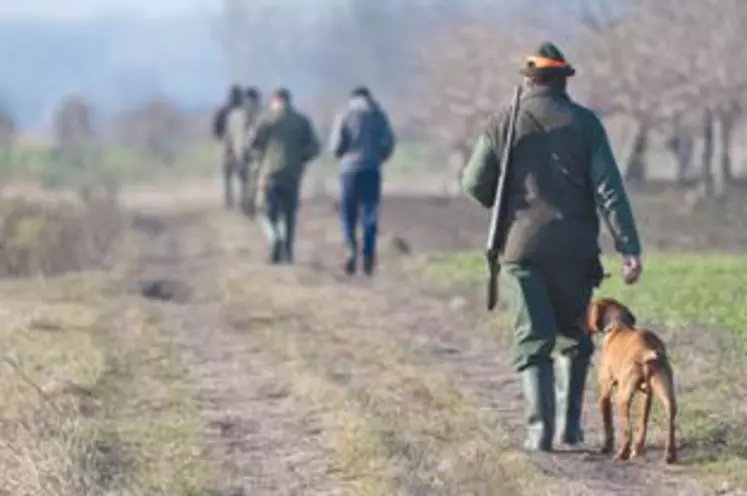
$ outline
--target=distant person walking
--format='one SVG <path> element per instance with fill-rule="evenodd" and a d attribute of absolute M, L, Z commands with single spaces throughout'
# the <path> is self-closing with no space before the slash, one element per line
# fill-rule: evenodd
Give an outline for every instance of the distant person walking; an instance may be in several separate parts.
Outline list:
<path fill-rule="evenodd" d="M 249 218 L 254 218 L 256 214 L 256 197 L 257 181 L 258 157 L 252 155 L 247 148 L 239 173 L 242 189 L 242 208 Z M 262 112 L 262 107 L 260 99 L 260 92 L 256 87 L 251 86 L 246 88 L 244 95 L 244 107 L 247 114 L 246 126 L 248 135 L 252 132 Z"/>
<path fill-rule="evenodd" d="M 387 115 L 375 101 L 366 87 L 358 87 L 353 90 L 347 106 L 338 117 L 331 134 L 330 149 L 341 165 L 340 182 L 340 211 L 347 252 L 344 268 L 345 274 L 352 275 L 357 271 L 359 252 L 359 246 L 357 230 L 359 219 L 363 230 L 362 246 L 360 250 L 363 260 L 363 270 L 366 275 L 372 275 L 375 269 L 377 240 L 382 179 L 381 167 L 391 156 L 395 147 L 395 138 Z"/>
<path fill-rule="evenodd" d="M 260 118 L 249 138 L 249 150 L 260 157 L 257 182 L 258 204 L 262 210 L 270 246 L 269 263 L 293 263 L 295 234 L 301 184 L 307 164 L 318 156 L 320 148 L 313 126 L 308 118 L 293 107 L 290 92 L 286 89 L 278 89 L 272 93 L 267 110 Z"/>
<path fill-rule="evenodd" d="M 228 101 L 218 109 L 214 118 L 213 127 L 214 137 L 223 143 L 223 166 L 224 200 L 225 207 L 231 210 L 234 206 L 233 184 L 233 177 L 238 176 L 241 184 L 242 204 L 246 193 L 241 171 L 246 161 L 246 153 L 248 117 L 244 104 L 244 97 L 241 88 L 237 85 L 232 85 L 229 90 Z"/>

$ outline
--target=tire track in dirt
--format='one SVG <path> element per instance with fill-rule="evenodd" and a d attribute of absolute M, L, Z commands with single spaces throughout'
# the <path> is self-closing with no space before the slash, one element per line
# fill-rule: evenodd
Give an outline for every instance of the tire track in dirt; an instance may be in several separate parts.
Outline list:
<path fill-rule="evenodd" d="M 139 265 L 133 277 L 166 278 L 179 281 L 191 289 L 190 300 L 158 304 L 160 322 L 191 374 L 198 400 L 208 425 L 206 455 L 221 462 L 222 472 L 214 484 L 217 494 L 222 496 L 259 495 L 345 495 L 344 485 L 334 476 L 318 422 L 319 412 L 301 398 L 289 394 L 290 388 L 277 373 L 280 364 L 277 358 L 267 353 L 248 336 L 239 336 L 230 331 L 223 309 L 225 295 L 219 281 L 211 276 L 212 268 L 219 263 L 226 250 L 232 250 L 231 240 L 218 240 L 203 216 L 163 217 L 156 215 L 152 217 L 163 229 L 146 241 Z"/>

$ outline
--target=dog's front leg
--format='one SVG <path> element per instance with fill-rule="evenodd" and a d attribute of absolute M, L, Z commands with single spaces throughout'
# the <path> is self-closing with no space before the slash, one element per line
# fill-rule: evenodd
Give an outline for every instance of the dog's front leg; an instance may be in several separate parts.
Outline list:
<path fill-rule="evenodd" d="M 603 454 L 608 454 L 612 452 L 614 445 L 614 432 L 612 412 L 612 398 L 613 382 L 604 375 L 600 374 L 598 378 L 599 404 L 601 412 L 603 424 L 603 433 L 604 437 L 601 452 Z"/>

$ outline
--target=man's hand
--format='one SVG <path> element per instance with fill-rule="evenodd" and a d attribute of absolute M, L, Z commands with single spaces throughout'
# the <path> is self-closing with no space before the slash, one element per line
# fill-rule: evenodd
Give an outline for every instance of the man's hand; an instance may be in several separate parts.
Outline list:
<path fill-rule="evenodd" d="M 626 284 L 635 284 L 638 280 L 643 270 L 643 265 L 639 256 L 623 255 L 622 268 L 623 279 Z"/>

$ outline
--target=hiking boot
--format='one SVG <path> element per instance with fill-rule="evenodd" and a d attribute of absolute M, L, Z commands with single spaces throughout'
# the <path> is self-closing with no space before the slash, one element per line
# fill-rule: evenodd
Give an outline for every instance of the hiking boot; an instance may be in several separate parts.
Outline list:
<path fill-rule="evenodd" d="M 294 262 L 294 257 L 292 251 L 290 251 L 287 247 L 282 250 L 282 254 L 281 261 L 283 264 L 292 265 Z"/>
<path fill-rule="evenodd" d="M 565 356 L 561 356 L 556 359 L 555 365 L 555 386 L 557 401 L 556 429 L 559 434 L 562 444 L 575 445 L 584 442 L 584 435 L 581 425 L 584 392 L 589 363 L 589 357 L 581 357 L 573 358 Z"/>
<path fill-rule="evenodd" d="M 357 261 L 355 256 L 349 255 L 346 259 L 344 264 L 343 269 L 346 275 L 350 276 L 354 275 L 357 269 Z"/>
<path fill-rule="evenodd" d="M 248 201 L 243 203 L 243 211 L 246 216 L 251 220 L 255 220 L 256 216 L 256 207 L 253 202 L 248 202 Z"/>
<path fill-rule="evenodd" d="M 283 247 L 281 242 L 277 241 L 273 243 L 268 259 L 268 263 L 275 265 L 280 264 L 283 260 Z"/>
<path fill-rule="evenodd" d="M 526 436 L 524 444 L 524 448 L 529 451 L 552 451 L 555 425 L 555 403 L 554 374 L 552 361 L 543 364 L 530 366 L 521 372 L 522 385 L 526 411 Z"/>
<path fill-rule="evenodd" d="M 369 276 L 369 277 L 373 275 L 375 271 L 375 261 L 373 257 L 365 257 L 363 263 L 363 271 L 365 275 Z"/>

